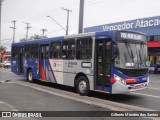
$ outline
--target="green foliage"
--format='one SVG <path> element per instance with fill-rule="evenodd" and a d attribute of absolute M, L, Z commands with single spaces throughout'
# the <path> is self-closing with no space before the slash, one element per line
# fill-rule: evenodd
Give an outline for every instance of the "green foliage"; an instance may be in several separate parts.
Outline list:
<path fill-rule="evenodd" d="M 35 34 L 34 36 L 31 36 L 29 40 L 32 40 L 41 39 L 41 36 Z"/>
<path fill-rule="evenodd" d="M 46 36 L 42 36 L 35 34 L 35 35 L 30 37 L 28 40 L 33 40 L 45 38 L 49 38 Z M 25 39 L 27 38 L 24 38 L 20 39 L 20 42 L 28 41 Z"/>
<path fill-rule="evenodd" d="M 35 34 L 35 35 L 30 37 L 29 40 L 34 40 L 38 39 L 47 38 L 47 36 L 42 36 Z"/>
<path fill-rule="evenodd" d="M 6 50 L 7 48 L 3 46 L 0 46 L 0 52 L 2 50 Z"/>
<path fill-rule="evenodd" d="M 22 38 L 21 40 L 20 38 L 20 42 L 22 42 L 26 41 L 26 38 Z"/>

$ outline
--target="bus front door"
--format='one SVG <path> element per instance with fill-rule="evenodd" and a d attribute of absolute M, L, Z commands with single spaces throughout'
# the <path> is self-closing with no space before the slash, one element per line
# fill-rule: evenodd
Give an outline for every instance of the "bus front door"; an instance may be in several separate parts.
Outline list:
<path fill-rule="evenodd" d="M 96 55 L 95 60 L 96 58 L 95 63 L 96 61 L 95 74 L 96 72 L 95 77 L 95 88 L 96 90 L 109 91 L 110 83 L 110 67 L 111 61 L 110 63 L 111 59 L 111 41 L 106 39 L 102 40 L 104 39 L 100 40 L 96 40 Z"/>
<path fill-rule="evenodd" d="M 48 72 L 47 65 L 47 61 L 49 58 L 49 45 L 47 44 L 43 45 L 41 45 L 40 48 L 40 61 L 39 68 L 40 72 L 39 76 L 40 74 L 40 79 L 46 81 L 47 79 L 47 70 Z"/>

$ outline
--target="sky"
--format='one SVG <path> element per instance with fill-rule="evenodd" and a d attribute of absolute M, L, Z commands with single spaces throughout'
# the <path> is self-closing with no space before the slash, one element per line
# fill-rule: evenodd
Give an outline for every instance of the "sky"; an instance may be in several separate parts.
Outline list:
<path fill-rule="evenodd" d="M 42 35 L 42 29 L 48 29 L 45 33 L 46 36 L 51 37 L 61 36 L 65 35 L 65 31 L 56 23 L 51 19 L 45 16 L 51 16 L 55 20 L 62 26 L 66 29 L 67 19 L 67 12 L 61 9 L 63 7 L 71 10 L 69 17 L 69 35 L 76 34 L 78 33 L 79 11 L 79 6 L 80 0 L 5 0 L 2 2 L 1 15 L 1 37 L 2 45 L 6 47 L 9 52 L 10 48 L 13 38 L 13 29 L 9 28 L 13 26 L 12 20 L 16 20 L 15 42 L 19 42 L 19 39 L 25 38 L 26 34 L 26 22 L 30 23 L 31 28 L 29 30 L 29 37 L 35 35 Z M 159 8 L 160 4 L 160 0 L 85 0 L 84 15 L 84 28 L 99 25 L 112 23 L 130 20 L 147 17 L 158 16 L 160 15 L 160 11 Z"/>

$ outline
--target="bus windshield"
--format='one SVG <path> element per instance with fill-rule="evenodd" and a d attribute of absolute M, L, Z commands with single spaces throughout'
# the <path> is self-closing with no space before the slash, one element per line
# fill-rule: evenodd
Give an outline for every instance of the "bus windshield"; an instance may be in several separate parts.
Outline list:
<path fill-rule="evenodd" d="M 116 58 L 114 60 L 114 66 L 119 68 L 126 69 L 128 68 L 129 69 L 133 68 L 134 69 L 147 68 L 148 66 L 146 65 L 147 57 L 147 44 L 143 42 L 131 42 L 127 40 L 128 41 L 118 42 L 117 41 L 117 45 L 118 49 L 116 53 Z"/>

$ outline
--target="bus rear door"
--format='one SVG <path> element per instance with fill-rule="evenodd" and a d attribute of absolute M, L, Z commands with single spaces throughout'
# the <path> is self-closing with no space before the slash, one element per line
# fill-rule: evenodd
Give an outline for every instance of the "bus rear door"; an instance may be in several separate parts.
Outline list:
<path fill-rule="evenodd" d="M 24 46 L 21 46 L 15 45 L 13 46 L 12 47 L 12 52 L 11 63 L 12 63 L 11 67 L 11 71 L 16 74 L 19 75 L 23 74 L 24 66 L 23 62 L 24 52 Z"/>
<path fill-rule="evenodd" d="M 95 63 L 96 63 L 95 70 L 95 89 L 97 90 L 109 92 L 110 90 L 110 72 L 111 56 L 111 40 L 105 39 L 99 39 L 101 40 L 96 40 L 96 48 L 95 52 L 96 50 Z"/>
<path fill-rule="evenodd" d="M 23 74 L 24 70 L 23 58 L 24 56 L 24 47 L 22 46 L 19 47 L 18 61 L 18 71 L 19 75 Z"/>

